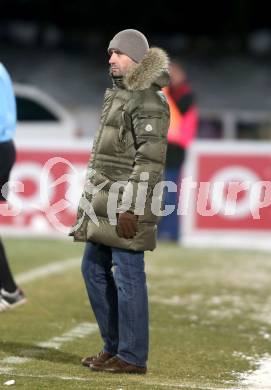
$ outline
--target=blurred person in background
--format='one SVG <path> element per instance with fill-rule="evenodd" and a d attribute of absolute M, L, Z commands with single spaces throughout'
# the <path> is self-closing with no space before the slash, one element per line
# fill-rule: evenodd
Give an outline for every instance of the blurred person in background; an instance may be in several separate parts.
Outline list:
<path fill-rule="evenodd" d="M 16 105 L 12 82 L 8 73 L 4 66 L 0 62 L 0 211 L 1 209 L 1 205 L 5 206 L 6 204 L 8 193 L 8 183 L 11 170 L 15 162 L 16 156 L 16 152 L 13 140 L 13 136 L 16 128 Z M 0 312 L 16 307 L 26 302 L 25 296 L 21 289 L 16 284 L 11 272 L 3 244 L 0 237 Z"/>
<path fill-rule="evenodd" d="M 164 203 L 168 205 L 175 205 L 174 211 L 170 214 L 161 218 L 158 227 L 158 238 L 162 240 L 176 241 L 180 239 L 180 220 L 177 214 L 179 195 L 179 186 L 181 181 L 182 169 L 186 157 L 187 151 L 191 143 L 197 134 L 198 122 L 198 110 L 196 105 L 194 93 L 188 82 L 186 73 L 181 63 L 176 60 L 172 60 L 170 66 L 170 81 L 169 86 L 162 89 L 167 97 L 170 109 L 170 125 L 167 138 L 168 142 L 165 175 L 165 181 L 169 181 L 174 182 L 177 186 L 177 192 L 164 191 Z"/>
<path fill-rule="evenodd" d="M 154 186 L 162 179 L 166 156 L 167 136 L 169 121 L 169 107 L 161 88 L 168 84 L 169 79 L 167 54 L 161 49 L 150 47 L 146 38 L 140 31 L 129 29 L 120 32 L 112 39 L 108 47 L 110 71 L 114 88 L 106 90 L 101 118 L 101 126 L 93 147 L 84 191 L 79 205 L 78 221 L 74 226 L 71 233 L 76 241 L 87 241 L 82 264 L 82 271 L 91 305 L 97 321 L 105 345 L 98 355 L 84 358 L 81 363 L 94 371 L 101 371 L 115 373 L 130 373 L 145 374 L 147 370 L 149 331 L 148 300 L 144 258 L 144 251 L 154 249 L 156 245 L 156 229 L 157 217 L 151 212 L 152 193 Z M 117 225 L 111 224 L 108 214 L 108 197 L 112 184 L 118 184 L 122 181 L 126 182 L 117 211 Z M 143 215 L 138 213 L 135 204 L 138 186 L 144 176 L 147 181 L 147 199 L 143 206 Z M 97 193 L 90 195 L 88 188 L 100 185 L 108 179 L 110 184 Z M 99 223 L 99 227 L 87 212 L 91 207 Z"/>

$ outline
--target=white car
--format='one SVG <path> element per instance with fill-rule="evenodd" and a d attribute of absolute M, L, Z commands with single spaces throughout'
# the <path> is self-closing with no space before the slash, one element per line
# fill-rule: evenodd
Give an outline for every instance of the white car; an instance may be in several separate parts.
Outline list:
<path fill-rule="evenodd" d="M 53 139 L 71 139 L 79 135 L 76 122 L 72 115 L 60 104 L 53 98 L 36 87 L 20 84 L 14 84 L 14 90 L 16 98 L 17 110 L 17 119 L 18 119 L 15 139 L 19 140 L 48 138 Z"/>

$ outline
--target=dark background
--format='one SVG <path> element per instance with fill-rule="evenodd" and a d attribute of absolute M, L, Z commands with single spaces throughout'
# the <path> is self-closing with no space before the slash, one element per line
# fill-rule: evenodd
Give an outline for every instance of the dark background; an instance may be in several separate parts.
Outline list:
<path fill-rule="evenodd" d="M 182 43 L 186 49 L 193 48 L 200 49 L 200 42 L 204 48 L 209 40 L 209 46 L 218 51 L 226 50 L 230 52 L 236 50 L 247 51 L 249 42 L 249 35 L 258 30 L 270 29 L 270 15 L 264 1 L 244 0 L 194 1 L 181 1 L 171 2 L 159 0 L 155 1 L 148 1 L 138 0 L 133 2 L 117 0 L 113 1 L 61 0 L 1 0 L 1 11 L 0 15 L 1 27 L 1 41 L 12 43 L 16 42 L 16 33 L 11 31 L 14 27 L 14 22 L 29 23 L 35 33 L 33 33 L 32 42 L 38 45 L 46 45 L 50 39 L 48 35 L 55 33 L 55 42 L 66 47 L 78 46 L 82 47 L 97 44 L 103 41 L 107 42 L 111 35 L 124 28 L 137 28 L 155 38 L 161 34 L 165 37 L 170 37 L 182 34 L 189 39 L 189 44 Z M 47 32 L 51 27 L 51 33 Z"/>
<path fill-rule="evenodd" d="M 250 0 L 188 1 L 128 1 L 46 0 L 0 0 L 0 59 L 8 68 L 14 81 L 35 85 L 53 96 L 69 108 L 80 106 L 98 110 L 102 101 L 104 90 L 111 82 L 108 76 L 108 57 L 106 52 L 109 42 L 113 35 L 123 29 L 134 28 L 143 32 L 147 37 L 151 46 L 159 46 L 167 50 L 170 56 L 181 60 L 187 72 L 189 80 L 196 94 L 199 107 L 203 109 L 225 110 L 258 110 L 271 111 L 271 19 L 266 2 Z"/>

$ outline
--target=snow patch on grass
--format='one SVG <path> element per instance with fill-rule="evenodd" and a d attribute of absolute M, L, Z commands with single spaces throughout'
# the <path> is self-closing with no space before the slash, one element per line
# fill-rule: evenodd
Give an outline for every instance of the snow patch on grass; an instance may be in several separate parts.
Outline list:
<path fill-rule="evenodd" d="M 241 386 L 245 386 L 249 389 L 271 390 L 271 356 L 267 353 L 260 357 L 254 358 L 256 357 L 246 356 L 244 353 L 236 352 L 232 355 L 246 360 L 250 362 L 250 363 L 253 368 L 243 373 L 236 374 Z"/>

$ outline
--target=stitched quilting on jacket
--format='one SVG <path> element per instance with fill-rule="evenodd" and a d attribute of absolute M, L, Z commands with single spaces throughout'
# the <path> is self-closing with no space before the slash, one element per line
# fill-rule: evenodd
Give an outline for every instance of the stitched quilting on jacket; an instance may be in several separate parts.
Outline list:
<path fill-rule="evenodd" d="M 74 236 L 74 241 L 90 241 L 107 245 L 136 251 L 143 250 L 153 250 L 156 245 L 157 217 L 152 207 L 153 191 L 157 183 L 162 180 L 166 156 L 167 138 L 167 133 L 169 125 L 169 108 L 166 99 L 161 90 L 169 82 L 168 65 L 168 59 L 166 54 L 161 48 L 151 48 L 148 53 L 139 64 L 134 65 L 123 78 L 114 79 L 113 88 L 107 89 L 105 93 L 101 116 L 100 128 L 95 138 L 90 159 L 83 193 L 79 204 L 76 222 L 73 227 L 70 235 Z M 130 240 L 118 236 L 116 230 L 116 221 L 114 217 L 114 204 L 118 205 L 118 212 L 129 211 L 138 215 L 138 230 L 136 236 Z M 143 208 L 137 205 L 137 195 L 142 187 L 146 188 L 146 195 Z M 138 214 L 138 206 L 141 211 Z"/>

